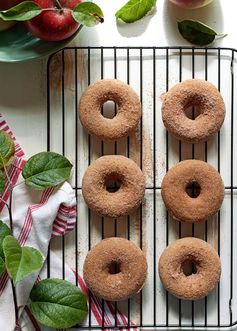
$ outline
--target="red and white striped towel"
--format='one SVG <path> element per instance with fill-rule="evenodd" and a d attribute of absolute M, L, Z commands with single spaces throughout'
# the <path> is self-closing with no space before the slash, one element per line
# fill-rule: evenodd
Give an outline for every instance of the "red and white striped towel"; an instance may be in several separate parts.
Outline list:
<path fill-rule="evenodd" d="M 42 192 L 36 191 L 29 188 L 23 183 L 21 175 L 21 170 L 24 164 L 24 153 L 19 144 L 15 141 L 16 152 L 14 161 L 9 170 L 9 176 L 13 185 L 16 185 L 13 191 L 13 214 L 14 236 L 19 239 L 20 244 L 30 246 L 40 250 L 45 258 L 48 252 L 48 247 L 51 237 L 62 235 L 73 230 L 76 220 L 76 201 L 75 194 L 69 183 L 64 183 L 61 187 L 54 189 L 48 189 Z M 40 276 L 37 272 L 22 281 L 17 285 L 17 294 L 21 317 L 19 326 L 15 330 L 31 331 L 48 330 L 47 328 L 38 325 L 30 313 L 29 309 L 25 306 L 31 290 L 37 278 L 45 278 L 45 266 L 41 271 Z M 9 331 L 13 331 L 15 322 L 14 315 L 14 308 L 10 282 L 6 273 L 0 275 L 0 330 Z M 95 297 L 91 295 L 91 324 L 94 325 L 108 327 L 114 324 L 115 318 L 114 307 L 109 303 L 104 303 L 102 308 L 102 302 Z M 89 298 L 87 290 L 84 282 L 80 275 L 76 275 L 68 266 L 65 266 L 65 279 L 75 284 L 75 277 L 77 277 L 78 283 L 87 298 Z M 52 277 L 61 277 L 61 261 L 52 251 L 50 269 Z M 8 223 L 9 218 L 7 209 L 2 201 L 0 205 L 1 218 L 4 222 Z M 127 317 L 118 311 L 116 317 L 118 326 L 127 325 Z M 0 113 L 0 129 L 7 132 L 15 139 L 12 133 Z M 9 200 L 9 183 L 6 187 L 2 197 L 5 202 Z M 132 328 L 133 331 L 138 329 Z"/>

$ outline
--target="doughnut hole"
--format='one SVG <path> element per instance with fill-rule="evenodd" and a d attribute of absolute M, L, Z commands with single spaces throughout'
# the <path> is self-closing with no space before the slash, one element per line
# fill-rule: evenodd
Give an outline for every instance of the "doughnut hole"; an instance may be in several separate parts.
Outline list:
<path fill-rule="evenodd" d="M 198 106 L 192 105 L 194 106 L 189 106 L 185 108 L 184 112 L 187 118 L 191 120 L 196 120 L 199 116 L 201 114 L 200 109 Z"/>
<path fill-rule="evenodd" d="M 122 176 L 116 173 L 110 173 L 105 179 L 105 186 L 107 191 L 111 193 L 113 193 L 117 192 L 120 188 L 122 184 L 123 178 L 122 180 Z"/>
<path fill-rule="evenodd" d="M 188 183 L 185 189 L 185 190 L 189 197 L 193 198 L 197 198 L 200 194 L 201 192 L 201 188 L 198 182 L 194 181 L 193 181 L 189 183 Z"/>
<path fill-rule="evenodd" d="M 190 276 L 197 273 L 197 266 L 195 262 L 196 261 L 194 261 L 190 259 L 186 259 L 188 260 L 184 260 L 181 265 L 181 269 L 185 276 L 189 277 Z"/>
<path fill-rule="evenodd" d="M 119 274 L 121 271 L 121 266 L 120 262 L 114 261 L 112 261 L 108 266 L 108 270 L 109 274 L 113 275 L 115 274 Z"/>
<path fill-rule="evenodd" d="M 103 105 L 101 109 L 101 112 L 102 116 L 108 119 L 112 119 L 116 116 L 117 112 L 117 104 L 113 101 L 111 100 L 107 100 L 109 101 L 106 101 Z"/>

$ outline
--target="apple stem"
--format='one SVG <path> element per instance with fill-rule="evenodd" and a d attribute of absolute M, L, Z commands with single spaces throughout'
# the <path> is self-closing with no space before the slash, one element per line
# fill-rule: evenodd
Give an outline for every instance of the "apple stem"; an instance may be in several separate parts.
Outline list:
<path fill-rule="evenodd" d="M 60 2 L 58 1 L 60 0 L 54 0 L 55 6 L 59 9 L 63 9 Z"/>

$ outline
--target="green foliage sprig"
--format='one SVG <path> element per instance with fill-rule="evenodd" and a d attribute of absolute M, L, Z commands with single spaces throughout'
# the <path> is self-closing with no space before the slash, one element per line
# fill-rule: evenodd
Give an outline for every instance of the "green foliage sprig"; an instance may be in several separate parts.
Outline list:
<path fill-rule="evenodd" d="M 15 309 L 15 319 L 16 325 L 19 321 L 19 316 L 16 289 L 16 285 L 21 282 L 24 278 L 36 272 L 39 272 L 43 265 L 44 258 L 40 251 L 32 247 L 24 246 L 22 248 L 18 241 L 13 235 L 14 221 L 12 217 L 12 193 L 14 188 L 8 173 L 8 167 L 14 157 L 15 149 L 14 140 L 5 132 L 0 130 L 0 192 L 1 194 L 4 190 L 7 183 L 10 190 L 9 203 L 5 203 L 1 196 L 0 200 L 6 204 L 9 214 L 9 227 L 2 221 L 0 221 L 0 274 L 6 271 L 11 280 L 12 290 Z M 66 281 L 58 279 L 48 279 L 38 282 L 31 291 L 29 307 L 36 320 L 47 326 L 57 328 L 69 328 L 84 319 L 88 311 L 86 298 L 79 288 L 72 284 Z M 67 158 L 57 153 L 51 152 L 41 152 L 31 157 L 25 164 L 22 170 L 22 174 L 25 184 L 35 190 L 42 190 L 60 185 L 70 178 L 71 174 L 72 165 Z"/>
<path fill-rule="evenodd" d="M 129 0 L 121 9 L 116 12 L 115 16 L 120 19 L 126 23 L 132 23 L 139 20 L 145 16 L 154 8 L 156 4 L 156 0 Z"/>

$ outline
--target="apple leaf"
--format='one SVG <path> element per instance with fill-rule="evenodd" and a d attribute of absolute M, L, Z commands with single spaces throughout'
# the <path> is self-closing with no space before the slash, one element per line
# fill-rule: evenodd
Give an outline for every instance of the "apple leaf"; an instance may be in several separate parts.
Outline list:
<path fill-rule="evenodd" d="M 0 259 L 0 276 L 5 270 L 5 263 L 3 259 L 2 258 L 1 256 Z"/>
<path fill-rule="evenodd" d="M 65 280 L 55 279 L 46 279 L 37 283 L 33 288 L 30 295 L 31 303 L 29 304 L 29 308 L 36 320 L 42 324 L 52 328 L 60 329 L 69 328 L 82 321 L 85 317 L 88 311 L 87 302 L 85 296 L 79 288 Z"/>
<path fill-rule="evenodd" d="M 0 169 L 0 194 L 3 193 L 3 192 L 5 188 L 5 179 L 4 174 Z"/>
<path fill-rule="evenodd" d="M 12 236 L 6 236 L 3 241 L 3 250 L 5 258 L 5 262 L 8 274 L 13 280 L 14 285 L 25 277 L 37 271 L 42 267 L 43 263 L 43 259 L 42 255 L 39 251 L 34 248 L 25 246 L 21 247 L 17 240 Z"/>
<path fill-rule="evenodd" d="M 13 20 L 18 21 L 24 21 L 29 20 L 40 14 L 42 11 L 41 7 L 32 1 L 24 1 L 19 4 L 7 10 L 0 11 L 0 18 L 5 21 L 9 21 Z"/>
<path fill-rule="evenodd" d="M 187 40 L 191 43 L 200 46 L 204 46 L 210 44 L 214 40 L 217 35 L 217 34 L 213 29 L 206 25 L 198 21 L 190 20 L 185 20 L 178 22 L 178 28 L 180 33 L 183 37 L 183 38 Z"/>
<path fill-rule="evenodd" d="M 115 16 L 120 19 L 126 23 L 132 23 L 142 18 L 150 12 L 156 4 L 156 0 L 129 0 L 121 9 L 116 12 Z"/>
<path fill-rule="evenodd" d="M 7 165 L 14 155 L 15 151 L 15 147 L 13 139 L 11 138 L 9 134 L 8 134 L 4 131 L 0 131 L 0 168 L 3 168 Z"/>
<path fill-rule="evenodd" d="M 104 21 L 104 15 L 100 7 L 94 3 L 88 2 L 81 2 L 83 3 L 79 3 L 74 9 L 73 8 L 72 15 L 76 22 L 83 25 L 88 27 L 92 27 L 99 23 L 103 23 Z"/>
<path fill-rule="evenodd" d="M 57 153 L 53 152 L 41 152 L 31 157 L 25 164 L 22 170 L 22 175 L 24 178 L 27 185 L 33 188 L 38 190 L 42 190 L 51 187 L 56 186 L 62 183 L 70 177 L 72 165 L 69 160 L 65 157 Z"/>
<path fill-rule="evenodd" d="M 2 221 L 0 219 L 0 256 L 3 260 L 4 259 L 3 246 L 3 241 L 5 237 L 11 235 L 11 231 L 9 227 Z"/>
<path fill-rule="evenodd" d="M 9 227 L 2 221 L 0 219 L 0 275 L 2 274 L 6 267 L 5 268 L 5 263 L 4 261 L 5 259 L 3 251 L 3 241 L 5 237 L 11 235 L 11 231 Z"/>

